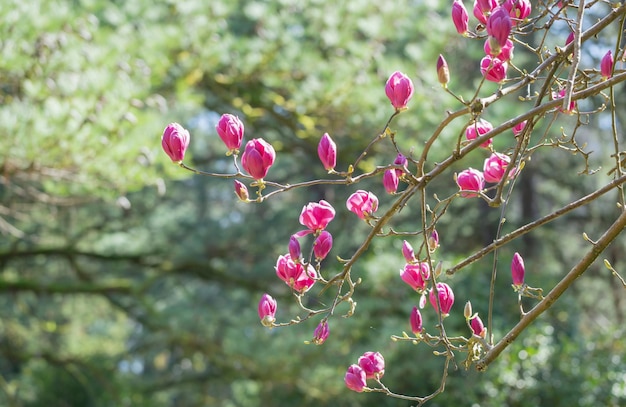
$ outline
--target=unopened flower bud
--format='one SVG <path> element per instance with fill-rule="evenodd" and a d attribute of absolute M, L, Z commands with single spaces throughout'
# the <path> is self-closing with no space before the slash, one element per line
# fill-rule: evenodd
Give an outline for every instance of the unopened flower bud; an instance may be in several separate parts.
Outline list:
<path fill-rule="evenodd" d="M 313 249 L 316 260 L 320 261 L 324 259 L 328 254 L 332 248 L 333 240 L 332 235 L 328 231 L 324 230 L 320 234 L 316 239 L 314 243 Z"/>
<path fill-rule="evenodd" d="M 352 390 L 358 392 L 362 392 L 366 385 L 366 374 L 364 370 L 357 364 L 352 364 L 348 369 L 344 377 L 344 381 L 347 387 Z"/>
<path fill-rule="evenodd" d="M 412 332 L 416 335 L 418 335 L 422 332 L 423 328 L 422 316 L 418 308 L 414 306 L 411 313 L 410 318 L 410 323 Z"/>
<path fill-rule="evenodd" d="M 312 342 L 317 345 L 321 345 L 325 342 L 329 335 L 329 329 L 327 321 L 323 321 L 319 323 L 314 332 L 314 336 Z"/>
<path fill-rule="evenodd" d="M 515 125 L 512 129 L 513 132 L 516 137 L 520 135 L 524 130 L 526 126 L 527 122 L 526 120 L 524 121 L 519 123 Z"/>
<path fill-rule="evenodd" d="M 473 332 L 473 334 L 483 338 L 485 338 L 486 334 L 486 330 L 483 323 L 481 319 L 477 314 L 475 317 L 471 319 L 470 324 L 470 326 Z"/>
<path fill-rule="evenodd" d="M 216 130 L 219 136 L 229 150 L 229 154 L 236 153 L 241 146 L 244 133 L 244 126 L 238 117 L 231 114 L 223 114 L 221 117 L 216 126 Z"/>
<path fill-rule="evenodd" d="M 328 133 L 324 133 L 318 145 L 318 155 L 324 167 L 328 172 L 334 169 L 336 165 L 337 152 L 337 148 L 335 143 L 329 135 Z"/>
<path fill-rule="evenodd" d="M 512 25 L 508 11 L 503 7 L 496 7 L 490 15 L 487 21 L 486 28 L 488 35 L 494 37 L 502 48 L 505 44 L 511 31 Z"/>
<path fill-rule="evenodd" d="M 275 320 L 275 314 L 277 309 L 277 305 L 276 301 L 268 294 L 264 294 L 261 299 L 258 305 L 258 314 L 261 320 L 262 325 L 268 327 L 272 327 Z"/>
<path fill-rule="evenodd" d="M 267 174 L 270 168 L 273 164 L 276 156 L 274 148 L 269 143 L 262 139 L 260 138 L 250 140 L 246 145 L 244 152 L 241 158 L 241 162 L 243 169 L 255 179 L 259 180 L 263 179 Z"/>
<path fill-rule="evenodd" d="M 433 230 L 428 238 L 427 242 L 429 250 L 432 254 L 439 246 L 439 237 L 438 233 L 434 228 Z"/>
<path fill-rule="evenodd" d="M 249 195 L 247 187 L 241 182 L 235 179 L 234 184 L 234 190 L 239 199 L 244 202 L 249 202 Z"/>
<path fill-rule="evenodd" d="M 444 316 L 448 315 L 454 302 L 454 294 L 452 290 L 448 284 L 444 283 L 437 283 L 436 285 L 437 293 L 435 293 L 435 288 L 431 289 L 429 296 L 429 300 L 432 306 L 437 310 L 439 309 L 437 305 L 437 296 L 438 296 L 442 314 Z"/>
<path fill-rule="evenodd" d="M 524 261 L 521 255 L 516 252 L 513 257 L 511 265 L 511 271 L 513 283 L 514 287 L 521 287 L 524 283 L 525 270 Z"/>
<path fill-rule="evenodd" d="M 299 242 L 296 236 L 292 235 L 290 238 L 289 244 L 288 246 L 290 258 L 295 262 L 298 262 L 301 256 L 301 247 Z"/>
<path fill-rule="evenodd" d="M 478 196 L 478 192 L 482 191 L 484 187 L 484 176 L 482 172 L 474 169 L 470 168 L 463 171 L 456 176 L 456 180 L 457 184 L 461 190 L 460 195 L 465 198 L 474 197 Z"/>
<path fill-rule="evenodd" d="M 472 306 L 470 301 L 467 301 L 464 308 L 464 317 L 468 320 L 471 318 L 472 314 Z"/>
<path fill-rule="evenodd" d="M 407 108 L 406 107 L 414 92 L 414 87 L 410 78 L 401 72 L 395 71 L 389 78 L 386 84 L 385 89 L 386 94 L 395 110 Z"/>
<path fill-rule="evenodd" d="M 416 262 L 415 253 L 414 255 L 414 250 L 410 244 L 405 240 L 404 239 L 402 249 L 402 253 L 407 263 L 412 264 Z"/>
<path fill-rule="evenodd" d="M 452 7 L 452 19 L 456 29 L 458 33 L 462 35 L 466 35 L 468 31 L 468 27 L 469 17 L 467 10 L 461 0 L 454 0 Z"/>
<path fill-rule="evenodd" d="M 605 80 L 611 78 L 613 69 L 614 61 L 614 59 L 610 50 L 604 55 L 604 56 L 601 61 L 600 68 L 601 74 L 603 79 Z"/>
<path fill-rule="evenodd" d="M 395 169 L 385 170 L 383 177 L 383 185 L 387 193 L 394 194 L 397 190 L 399 183 L 398 176 Z"/>
<path fill-rule="evenodd" d="M 437 61 L 437 66 L 436 64 L 437 69 L 438 81 L 445 87 L 446 87 L 450 79 L 449 69 L 448 66 L 447 62 L 444 57 L 440 54 Z"/>
<path fill-rule="evenodd" d="M 170 123 L 164 130 L 161 141 L 162 141 L 162 147 L 164 151 L 174 163 L 180 163 L 183 161 L 185 154 L 190 142 L 190 135 L 188 131 L 178 123 Z"/>

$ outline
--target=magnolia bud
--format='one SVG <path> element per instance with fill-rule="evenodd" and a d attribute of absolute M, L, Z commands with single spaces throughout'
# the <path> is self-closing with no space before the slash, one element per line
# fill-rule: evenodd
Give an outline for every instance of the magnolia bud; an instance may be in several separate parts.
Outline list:
<path fill-rule="evenodd" d="M 470 301 L 467 301 L 464 308 L 464 317 L 468 320 L 471 318 L 472 314 L 472 306 Z"/>
<path fill-rule="evenodd" d="M 239 199 L 244 202 L 249 202 L 249 195 L 247 187 L 241 182 L 235 179 L 234 184 L 234 190 Z"/>
<path fill-rule="evenodd" d="M 440 54 L 437 61 L 437 66 L 436 64 L 437 69 L 438 81 L 445 87 L 446 87 L 450 79 L 449 69 L 448 66 L 447 62 L 444 57 Z"/>

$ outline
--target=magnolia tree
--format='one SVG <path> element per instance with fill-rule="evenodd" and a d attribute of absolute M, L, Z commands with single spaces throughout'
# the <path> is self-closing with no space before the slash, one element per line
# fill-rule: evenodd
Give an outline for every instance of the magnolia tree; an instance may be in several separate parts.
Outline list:
<path fill-rule="evenodd" d="M 317 153 L 329 177 L 292 184 L 271 182 L 271 169 L 277 156 L 271 144 L 259 137 L 244 143 L 244 125 L 238 117 L 224 113 L 215 128 L 234 164 L 231 173 L 206 173 L 183 163 L 191 134 L 176 122 L 167 126 L 162 137 L 163 149 L 175 164 L 197 174 L 234 180 L 234 192 L 241 202 L 258 204 L 292 190 L 320 185 L 347 186 L 378 177 L 388 195 L 381 197 L 360 188 L 344 202 L 313 201 L 303 207 L 298 220 L 302 228 L 291 227 L 293 232 L 275 266 L 276 276 L 290 287 L 301 314 L 277 320 L 278 303 L 268 292 L 258 302 L 258 316 L 266 328 L 286 327 L 311 319 L 320 320 L 310 342 L 321 346 L 329 337 L 329 327 L 336 315 L 356 316 L 356 297 L 361 278 L 353 270 L 374 239 L 403 239 L 402 250 L 396 255 L 406 263 L 398 276 L 416 295 L 416 304 L 408 309 L 410 333 L 400 331 L 390 340 L 432 347 L 434 357 L 444 359 L 440 386 L 425 395 L 399 395 L 384 383 L 385 357 L 375 350 L 363 354 L 345 371 L 345 385 L 355 392 L 376 392 L 422 404 L 444 391 L 451 363 L 484 371 L 523 330 L 548 309 L 605 250 L 626 226 L 624 190 L 626 154 L 617 124 L 614 87 L 626 79 L 626 74 L 619 63 L 624 57 L 621 37 L 606 34 L 614 24 L 620 34 L 626 17 L 626 5 L 606 1 L 538 2 L 532 11 L 530 0 L 476 0 L 472 6 L 473 22 L 462 0 L 452 2 L 450 23 L 466 41 L 484 42 L 485 56 L 474 62 L 483 79 L 471 95 L 459 95 L 447 86 L 454 67 L 449 67 L 443 54 L 433 66 L 443 90 L 456 98 L 456 106 L 450 106 L 438 126 L 432 129 L 419 154 L 403 151 L 395 141 L 394 121 L 399 114 L 407 114 L 415 88 L 410 77 L 400 71 L 392 72 L 383 89 L 391 104 L 389 119 L 357 158 L 349 163 L 337 163 L 338 146 L 327 132 L 320 137 Z M 446 247 L 440 247 L 437 225 L 454 201 L 483 200 L 493 208 L 506 208 L 531 157 L 549 146 L 582 155 L 588 173 L 587 152 L 575 136 L 591 115 L 603 113 L 611 116 L 612 180 L 589 194 L 576 197 L 559 209 L 502 236 L 503 210 L 495 241 L 456 264 L 446 267 L 437 257 Z M 612 225 L 594 239 L 583 234 L 590 247 L 554 287 L 533 287 L 525 278 L 524 253 L 515 252 L 510 264 L 512 292 L 519 300 L 519 323 L 501 329 L 509 332 L 496 338 L 493 331 L 496 266 L 492 271 L 485 314 L 476 313 L 461 287 L 455 287 L 449 276 L 462 272 L 470 264 L 508 244 L 514 248 L 518 238 L 612 191 L 616 191 L 618 214 Z M 371 230 L 353 253 L 335 253 L 336 261 L 321 262 L 332 252 L 333 237 L 327 228 L 339 209 L 353 212 L 355 222 L 365 222 Z M 398 154 L 393 162 L 381 162 L 371 171 L 360 171 L 360 164 L 377 143 L 390 143 Z M 389 226 L 396 215 L 413 200 L 422 210 L 418 229 L 404 230 Z M 435 163 L 429 156 L 431 148 L 454 123 L 463 127 L 455 143 L 448 146 L 448 157 Z M 531 135 L 542 120 L 552 120 L 569 116 L 573 125 L 554 140 L 545 133 L 531 140 Z M 491 123 L 485 119 L 493 104 L 513 104 L 526 106 L 525 112 L 502 123 Z M 522 47 L 536 57 L 536 67 L 530 72 L 515 66 L 514 48 Z M 450 166 L 473 154 L 486 154 L 483 168 L 468 168 L 453 174 Z M 430 193 L 431 182 L 438 177 L 458 186 L 458 192 L 444 198 Z M 601 50 L 601 63 L 586 67 L 580 56 L 584 46 L 599 48 L 602 42 L 611 46 Z M 304 298 L 329 290 L 335 299 L 322 308 L 310 308 Z M 556 22 L 567 24 L 572 33 L 557 46 L 550 48 L 546 39 L 557 36 L 553 31 Z M 462 313 L 468 327 L 454 332 L 447 328 L 446 318 L 453 313 Z M 626 286 L 626 282 L 605 258 L 604 265 L 615 276 L 615 283 Z M 587 112 L 578 108 L 585 99 L 597 105 Z M 498 83 L 497 91 L 488 94 L 484 85 L 488 82 Z M 495 151 L 493 141 L 495 137 L 506 141 L 497 143 L 508 146 Z M 431 331 L 424 329 L 424 320 L 436 321 Z M 585 13 L 602 16 L 588 23 Z M 597 106 L 598 95 L 604 102 Z"/>

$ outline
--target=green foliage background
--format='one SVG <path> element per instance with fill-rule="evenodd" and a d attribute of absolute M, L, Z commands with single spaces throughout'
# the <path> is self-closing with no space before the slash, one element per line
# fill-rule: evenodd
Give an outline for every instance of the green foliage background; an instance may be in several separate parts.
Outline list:
<path fill-rule="evenodd" d="M 355 270 L 363 280 L 354 298 L 359 304 L 354 318 L 330 320 L 331 337 L 322 347 L 302 344 L 311 339 L 316 320 L 288 329 L 265 330 L 258 322 L 255 305 L 264 291 L 279 299 L 278 320 L 291 319 L 298 311 L 286 286 L 274 277 L 275 258 L 286 251 L 289 236 L 300 228 L 297 219 L 303 204 L 327 198 L 339 212 L 329 228 L 336 240 L 332 254 L 348 258 L 368 230 L 344 209 L 345 198 L 356 189 L 372 189 L 388 205 L 379 179 L 346 188 L 314 188 L 282 194 L 260 206 L 236 203 L 231 181 L 197 177 L 172 165 L 160 149 L 159 136 L 167 123 L 178 120 L 192 131 L 188 163 L 205 171 L 229 171 L 232 164 L 213 128 L 220 113 L 236 113 L 246 124 L 246 138 L 263 137 L 275 146 L 278 158 L 270 174 L 271 181 L 290 182 L 326 177 L 315 151 L 321 133 L 329 132 L 339 145 L 339 167 L 354 160 L 393 112 L 382 90 L 388 75 L 398 69 L 412 76 L 417 89 L 409 109 L 393 125 L 400 149 L 420 154 L 422 143 L 455 102 L 438 85 L 434 68 L 437 54 L 446 54 L 452 74 L 451 88 L 471 95 L 483 46 L 460 38 L 451 27 L 448 1 L 394 1 L 355 0 L 343 3 L 323 0 L 213 1 L 5 0 L 0 9 L 0 122 L 3 130 L 0 169 L 0 405 L 12 406 L 403 406 L 411 404 L 382 396 L 351 393 L 343 384 L 344 370 L 366 350 L 379 350 L 387 360 L 385 383 L 397 393 L 427 395 L 439 385 L 442 363 L 426 347 L 390 342 L 389 337 L 408 329 L 408 314 L 419 299 L 399 280 L 401 238 L 377 240 Z M 626 403 L 624 291 L 601 265 L 597 265 L 483 374 L 458 368 L 451 371 L 445 392 L 430 405 L 491 405 L 617 406 Z M 549 289 L 574 264 L 587 244 L 580 238 L 582 231 L 594 236 L 611 222 L 615 197 L 607 197 L 499 251 L 495 336 L 504 334 L 519 318 L 515 297 L 508 284 L 508 265 L 514 251 L 523 252 L 531 284 Z M 525 172 L 522 196 L 510 201 L 505 231 L 550 212 L 608 179 L 604 169 L 595 177 L 576 174 L 585 166 L 579 157 L 548 149 L 537 154 Z M 454 203 L 439 225 L 442 261 L 452 265 L 494 238 L 500 213 L 474 200 Z M 476 311 L 486 314 L 491 257 L 453 277 L 457 301 L 449 325 L 466 335 L 461 307 L 470 298 Z M 522 102 L 490 109 L 488 119 L 496 124 L 527 108 Z M 363 163 L 364 170 L 393 161 L 396 152 L 382 145 Z M 431 154 L 434 161 L 448 155 L 459 129 L 444 133 Z M 418 204 L 405 208 L 394 225 L 407 229 L 419 225 Z M 594 117 L 584 135 L 602 153 L 602 129 Z M 456 190 L 452 173 L 435 184 L 433 191 L 445 197 Z M 610 260 L 617 269 L 624 264 L 624 241 L 614 245 Z M 481 167 L 484 156 L 470 155 L 461 165 Z M 604 154 L 591 154 L 594 167 L 606 165 Z M 515 59 L 531 65 L 532 59 L 520 49 Z M 340 266 L 328 259 L 324 267 L 337 272 Z M 434 326 L 434 315 L 425 314 L 427 328 Z M 504 150 L 510 141 L 495 141 Z M 324 295 L 310 301 L 330 301 Z"/>

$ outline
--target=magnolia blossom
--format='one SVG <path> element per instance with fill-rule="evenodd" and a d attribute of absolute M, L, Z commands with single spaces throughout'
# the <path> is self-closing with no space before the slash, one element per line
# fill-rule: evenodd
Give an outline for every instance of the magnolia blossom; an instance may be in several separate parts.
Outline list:
<path fill-rule="evenodd" d="M 613 67 L 614 63 L 614 59 L 610 50 L 604 55 L 604 56 L 601 61 L 600 68 L 601 75 L 604 80 L 611 78 L 612 76 Z"/>
<path fill-rule="evenodd" d="M 385 362 L 383 356 L 378 352 L 365 352 L 358 360 L 358 365 L 362 368 L 366 375 L 366 379 L 379 378 L 384 375 L 385 366 Z"/>
<path fill-rule="evenodd" d="M 385 171 L 383 175 L 383 185 L 388 194 L 394 194 L 397 190 L 399 183 L 398 175 L 395 169 L 391 169 Z"/>
<path fill-rule="evenodd" d="M 335 215 L 335 210 L 330 203 L 324 200 L 320 200 L 319 203 L 312 202 L 303 207 L 299 219 L 299 221 L 302 225 L 315 232 L 325 229 Z"/>
<path fill-rule="evenodd" d="M 422 316 L 418 308 L 419 307 L 414 306 L 411 313 L 410 318 L 410 323 L 412 332 L 416 335 L 418 335 L 422 332 L 423 328 Z"/>
<path fill-rule="evenodd" d="M 525 271 L 524 260 L 520 254 L 516 252 L 513 257 L 511 265 L 511 271 L 513 283 L 514 287 L 521 287 L 524 283 Z"/>
<path fill-rule="evenodd" d="M 413 248 L 410 244 L 410 243 L 405 240 L 403 241 L 402 252 L 404 257 L 407 263 L 412 264 L 417 261 L 416 260 Z"/>
<path fill-rule="evenodd" d="M 490 11 L 498 6 L 497 0 L 475 0 L 473 10 L 473 15 L 483 24 L 487 24 L 487 16 L 490 12 Z"/>
<path fill-rule="evenodd" d="M 282 280 L 296 292 L 303 293 L 309 290 L 314 285 L 316 276 L 315 269 L 309 264 L 305 267 L 299 262 L 297 262 L 292 259 L 290 254 L 280 255 L 277 261 L 275 268 L 278 277 Z"/>
<path fill-rule="evenodd" d="M 504 62 L 511 60 L 513 58 L 514 44 L 510 39 L 507 39 L 504 45 L 501 46 L 498 42 L 494 43 L 492 39 L 494 37 L 491 37 L 486 40 L 484 44 L 484 48 L 485 54 L 496 58 Z"/>
<path fill-rule="evenodd" d="M 366 385 L 366 374 L 362 367 L 357 364 L 353 364 L 348 368 L 344 378 L 344 381 L 347 387 L 352 390 L 358 392 L 362 392 Z"/>
<path fill-rule="evenodd" d="M 511 18 L 514 26 L 518 24 L 519 21 L 523 21 L 525 19 L 530 15 L 532 7 L 530 0 L 506 0 L 502 6 L 508 11 Z"/>
<path fill-rule="evenodd" d="M 512 130 L 514 134 L 516 137 L 520 135 L 524 130 L 528 121 L 525 120 L 513 126 Z"/>
<path fill-rule="evenodd" d="M 318 145 L 318 155 L 324 167 L 328 172 L 334 169 L 336 165 L 337 152 L 337 148 L 335 143 L 329 135 L 328 133 L 324 133 Z"/>
<path fill-rule="evenodd" d="M 241 158 L 241 164 L 245 171 L 257 180 L 263 179 L 267 174 L 270 168 L 273 164 L 276 156 L 274 148 L 269 143 L 262 139 L 259 138 L 250 140 L 246 145 L 244 152 Z"/>
<path fill-rule="evenodd" d="M 486 28 L 488 35 L 495 38 L 501 46 L 504 46 L 510 34 L 512 26 L 511 20 L 508 11 L 503 7 L 496 7 L 491 13 L 487 21 Z"/>
<path fill-rule="evenodd" d="M 470 125 L 466 128 L 465 133 L 466 139 L 470 141 L 475 139 L 479 136 L 485 134 L 493 129 L 493 125 L 489 122 L 481 118 L 477 121 Z M 486 148 L 490 148 L 492 144 L 492 139 L 488 139 L 488 140 L 482 143 L 480 147 Z"/>
<path fill-rule="evenodd" d="M 237 180 L 234 180 L 234 190 L 237 196 L 240 200 L 244 202 L 248 202 L 249 200 L 249 195 L 247 187 L 241 182 Z"/>
<path fill-rule="evenodd" d="M 290 238 L 289 245 L 288 244 L 289 254 L 290 258 L 295 262 L 299 262 L 300 261 L 301 253 L 301 247 L 296 235 L 292 235 Z"/>
<path fill-rule="evenodd" d="M 378 198 L 372 193 L 367 191 L 361 190 L 357 190 L 356 192 L 350 195 L 346 203 L 347 208 L 352 212 L 356 214 L 359 218 L 364 219 L 370 216 L 377 210 L 378 206 Z"/>
<path fill-rule="evenodd" d="M 173 162 L 178 163 L 182 162 L 190 142 L 190 135 L 188 131 L 178 123 L 170 123 L 164 130 L 161 140 L 163 149 Z"/>
<path fill-rule="evenodd" d="M 271 327 L 275 319 L 275 315 L 277 308 L 277 301 L 268 294 L 264 294 L 261 299 L 258 305 L 258 314 L 261 320 L 261 322 L 264 326 Z"/>
<path fill-rule="evenodd" d="M 231 114 L 223 114 L 221 117 L 216 126 L 216 130 L 219 136 L 226 146 L 231 154 L 237 151 L 241 146 L 244 134 L 244 125 L 238 117 Z"/>
<path fill-rule="evenodd" d="M 320 322 L 316 328 L 314 332 L 314 336 L 312 342 L 317 345 L 321 345 L 325 342 L 329 335 L 329 327 L 327 321 L 323 320 L 325 321 Z"/>
<path fill-rule="evenodd" d="M 499 83 L 503 81 L 506 77 L 506 73 L 508 68 L 508 64 L 498 58 L 495 58 L 487 54 L 481 61 L 481 73 L 485 78 L 487 80 L 492 82 Z"/>
<path fill-rule="evenodd" d="M 427 283 L 430 276 L 430 268 L 428 262 L 420 262 L 416 264 L 406 264 L 404 268 L 400 272 L 401 279 L 414 290 L 421 293 L 426 290 Z"/>
<path fill-rule="evenodd" d="M 485 338 L 486 334 L 486 330 L 483 323 L 481 319 L 477 314 L 475 317 L 470 320 L 470 326 L 473 332 L 473 334 L 483 338 Z"/>
<path fill-rule="evenodd" d="M 484 183 L 485 181 L 483 173 L 481 171 L 470 168 L 463 171 L 456 176 L 456 180 L 457 184 L 461 190 L 460 195 L 467 198 L 479 196 L 477 192 L 481 191 L 484 187 Z M 476 191 L 474 192 L 466 192 L 468 191 Z"/>
<path fill-rule="evenodd" d="M 313 246 L 313 250 L 316 260 L 320 261 L 324 259 L 328 254 L 332 248 L 333 240 L 332 235 L 328 231 L 324 230 L 319 235 L 316 239 Z"/>
<path fill-rule="evenodd" d="M 468 27 L 469 17 L 468 13 L 462 1 L 460 0 L 455 0 L 452 5 L 451 13 L 453 22 L 458 33 L 462 35 L 466 35 L 468 31 Z"/>
<path fill-rule="evenodd" d="M 444 283 L 436 283 L 437 294 L 434 289 L 431 289 L 429 296 L 429 299 L 432 306 L 437 310 L 440 309 L 437 305 L 437 297 L 439 298 L 440 308 L 442 312 L 444 317 L 448 315 L 452 306 L 454 302 L 454 294 L 452 290 L 448 284 Z"/>
<path fill-rule="evenodd" d="M 385 87 L 385 92 L 393 107 L 397 109 L 402 109 L 406 107 L 414 92 L 414 87 L 410 78 L 401 72 L 395 71 L 389 78 Z"/>
<path fill-rule="evenodd" d="M 569 105 L 567 109 L 563 109 L 563 107 L 561 104 L 558 108 L 558 110 L 564 113 L 569 113 L 569 114 L 573 113 L 576 109 L 576 103 L 574 100 L 570 100 L 570 101 Z M 557 92 L 552 92 L 552 98 L 555 100 L 562 99 L 564 98 L 566 93 L 566 89 L 564 88 L 562 89 L 561 89 Z"/>
<path fill-rule="evenodd" d="M 497 183 L 501 181 L 505 173 L 510 162 L 510 157 L 506 155 L 498 153 L 492 153 L 490 157 L 485 160 L 484 164 L 483 173 L 485 181 L 491 183 Z M 513 175 L 513 171 L 511 171 L 511 176 Z"/>

